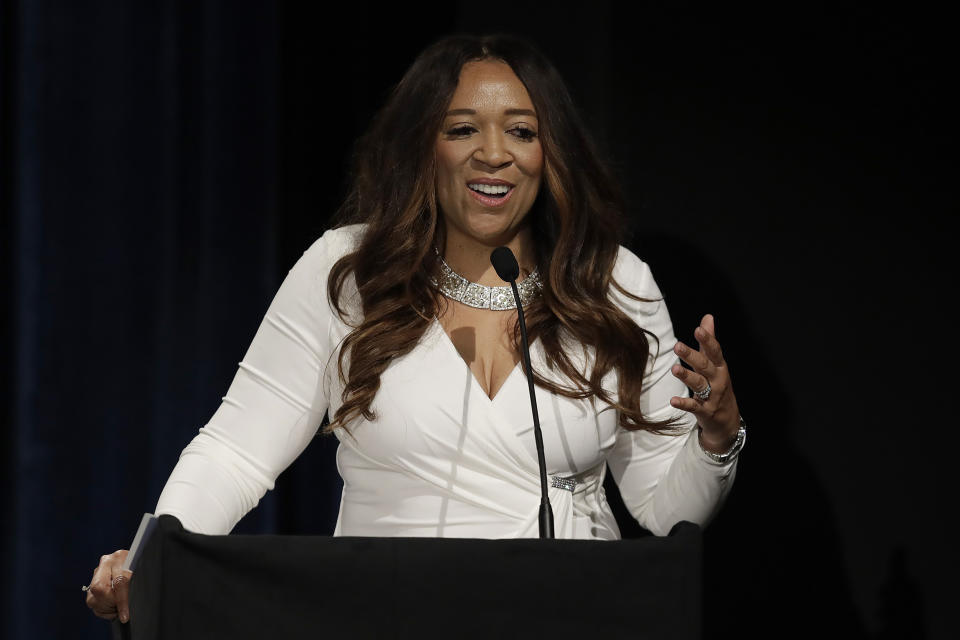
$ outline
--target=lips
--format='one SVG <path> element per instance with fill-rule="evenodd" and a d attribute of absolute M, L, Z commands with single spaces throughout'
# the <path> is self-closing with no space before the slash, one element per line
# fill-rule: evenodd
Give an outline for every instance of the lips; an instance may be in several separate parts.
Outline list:
<path fill-rule="evenodd" d="M 499 207 L 504 205 L 511 197 L 515 190 L 513 184 L 503 181 L 495 181 L 487 179 L 483 179 L 483 181 L 471 181 L 466 184 L 466 189 L 475 200 L 487 207 Z"/>
<path fill-rule="evenodd" d="M 474 198 L 486 206 L 495 207 L 503 204 L 508 201 L 512 194 L 514 189 L 514 184 L 504 180 L 491 178 L 477 178 L 468 181 L 466 184 L 468 190 Z"/>

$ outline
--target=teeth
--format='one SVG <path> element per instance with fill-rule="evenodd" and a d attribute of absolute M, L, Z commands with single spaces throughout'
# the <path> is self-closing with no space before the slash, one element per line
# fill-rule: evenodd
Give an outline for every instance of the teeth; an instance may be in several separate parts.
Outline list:
<path fill-rule="evenodd" d="M 510 189 L 510 187 L 503 185 L 470 184 L 466 185 L 471 189 L 478 192 L 489 195 L 502 195 L 507 193 Z"/>

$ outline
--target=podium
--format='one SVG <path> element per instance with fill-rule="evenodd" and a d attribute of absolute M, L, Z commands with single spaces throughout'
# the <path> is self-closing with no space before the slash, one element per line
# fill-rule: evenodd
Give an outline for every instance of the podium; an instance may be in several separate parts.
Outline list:
<path fill-rule="evenodd" d="M 682 521 L 668 536 L 616 541 L 514 539 L 508 540 L 283 536 L 207 536 L 186 532 L 175 517 L 163 515 L 146 545 L 131 583 L 130 602 L 131 621 L 122 627 L 122 637 L 138 640 L 325 638 L 510 638 L 514 637 L 603 638 L 695 639 L 700 637 L 701 536 L 699 527 Z"/>

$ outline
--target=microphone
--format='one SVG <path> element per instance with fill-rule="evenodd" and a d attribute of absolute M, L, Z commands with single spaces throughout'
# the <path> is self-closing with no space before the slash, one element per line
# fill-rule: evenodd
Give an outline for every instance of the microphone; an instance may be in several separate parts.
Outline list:
<path fill-rule="evenodd" d="M 534 425 L 534 430 L 541 484 L 541 500 L 539 516 L 539 531 L 541 539 L 554 539 L 554 520 L 548 494 L 546 468 L 542 435 L 537 408 L 527 334 L 522 306 L 516 280 L 519 275 L 519 265 L 512 251 L 508 247 L 502 246 L 495 249 L 490 256 L 491 263 L 500 278 L 511 285 L 517 307 L 521 335 L 522 355 L 525 367 Z"/>

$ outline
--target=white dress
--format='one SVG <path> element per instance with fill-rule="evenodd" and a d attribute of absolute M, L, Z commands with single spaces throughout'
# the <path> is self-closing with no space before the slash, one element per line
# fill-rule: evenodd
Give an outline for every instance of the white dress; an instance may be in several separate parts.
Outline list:
<path fill-rule="evenodd" d="M 540 487 L 527 382 L 519 363 L 491 401 L 438 322 L 434 320 L 415 349 L 387 367 L 372 408 L 378 418 L 351 423 L 352 436 L 338 428 L 337 468 L 344 482 L 335 535 L 500 538 L 537 537 Z M 310 444 L 326 411 L 333 415 L 341 404 L 342 387 L 336 365 L 340 342 L 350 329 L 331 308 L 327 296 L 327 277 L 332 264 L 356 245 L 363 226 L 356 225 L 328 231 L 308 249 L 290 271 L 271 304 L 220 407 L 183 452 L 160 497 L 155 513 L 175 515 L 189 531 L 225 535 L 274 485 L 276 477 Z M 675 334 L 664 302 L 638 303 L 614 291 L 610 296 L 630 317 L 659 338 L 659 351 L 653 339 L 640 400 L 645 415 L 655 420 L 682 413 L 686 433 L 675 437 L 619 428 L 615 410 L 594 400 L 574 400 L 536 389 L 548 474 L 575 480 L 574 490 L 550 487 L 556 538 L 617 539 L 621 536 L 601 487 L 608 463 L 630 513 L 653 534 L 664 535 L 681 519 L 705 525 L 722 503 L 734 480 L 737 459 L 718 465 L 702 452 L 696 440 L 695 417 L 669 406 L 671 396 L 688 394 L 686 387 L 671 374 Z M 630 291 L 653 300 L 662 297 L 646 263 L 621 246 L 614 271 L 614 278 Z M 539 341 L 531 345 L 533 369 L 547 373 Z M 344 292 L 355 302 L 356 289 L 351 277 Z M 615 373 L 604 380 L 605 389 L 617 390 Z M 585 369 L 590 355 L 581 355 L 578 361 Z"/>

